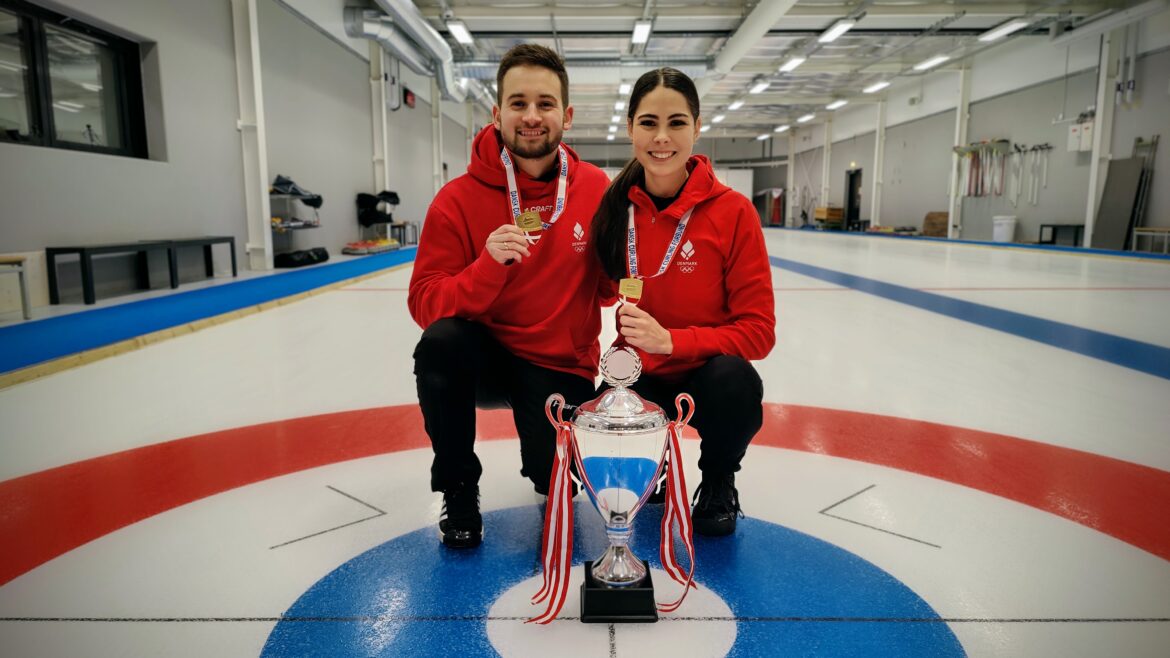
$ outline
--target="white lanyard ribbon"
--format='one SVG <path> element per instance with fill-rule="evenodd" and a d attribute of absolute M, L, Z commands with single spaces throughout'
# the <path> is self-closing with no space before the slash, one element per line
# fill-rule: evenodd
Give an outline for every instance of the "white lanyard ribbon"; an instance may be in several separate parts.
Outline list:
<path fill-rule="evenodd" d="M 542 222 L 542 230 L 548 230 L 555 224 L 565 209 L 566 203 L 568 168 L 568 156 L 562 144 L 558 149 L 560 163 L 556 199 L 553 213 L 548 222 Z M 513 220 L 522 213 L 520 197 L 516 180 L 516 176 L 512 159 L 506 148 L 502 148 L 500 158 L 506 173 L 509 198 Z M 531 235 L 530 240 L 534 241 Z"/>
<path fill-rule="evenodd" d="M 677 252 L 688 223 L 694 211 L 695 207 L 690 208 L 682 217 L 667 248 L 658 271 L 654 275 L 647 277 L 640 276 L 639 272 L 637 250 L 637 239 L 635 221 L 635 206 L 631 203 L 628 208 L 627 259 L 629 275 L 633 279 L 654 278 L 666 272 Z"/>

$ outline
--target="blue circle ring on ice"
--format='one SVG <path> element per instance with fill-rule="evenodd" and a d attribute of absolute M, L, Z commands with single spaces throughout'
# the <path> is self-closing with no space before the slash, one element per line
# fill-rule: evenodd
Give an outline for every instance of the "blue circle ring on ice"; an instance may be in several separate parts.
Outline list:
<path fill-rule="evenodd" d="M 394 538 L 344 563 L 309 588 L 274 627 L 262 651 L 262 656 L 417 656 L 496 655 L 486 632 L 488 610 L 499 596 L 514 585 L 539 573 L 537 557 L 542 515 L 537 505 L 486 513 L 484 544 L 476 550 L 460 551 L 443 548 L 432 526 Z M 696 536 L 696 580 L 722 598 L 736 616 L 736 639 L 729 656 L 782 655 L 965 656 L 952 631 L 926 602 L 893 576 L 853 554 L 815 538 L 772 523 L 750 518 L 742 520 L 734 536 L 716 539 Z M 580 500 L 576 504 L 574 566 L 599 555 L 606 546 L 600 515 Z M 661 506 L 649 506 L 635 519 L 634 552 L 657 568 Z"/>

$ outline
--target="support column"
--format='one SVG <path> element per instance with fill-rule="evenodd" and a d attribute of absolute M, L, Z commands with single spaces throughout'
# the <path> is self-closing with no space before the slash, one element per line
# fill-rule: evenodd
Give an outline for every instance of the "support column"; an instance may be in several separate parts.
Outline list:
<path fill-rule="evenodd" d="M 373 152 L 373 168 L 374 194 L 389 189 L 389 179 L 386 158 L 388 150 L 386 125 L 387 121 L 386 94 L 385 55 L 380 45 L 375 40 L 368 40 L 370 68 Z"/>
<path fill-rule="evenodd" d="M 433 185 L 433 194 L 437 194 L 442 186 L 442 155 L 443 151 L 442 134 L 441 96 L 436 79 L 432 77 L 430 89 L 431 95 L 432 141 Z"/>
<path fill-rule="evenodd" d="M 796 144 L 795 129 L 790 129 L 787 136 L 788 152 L 787 164 L 786 201 L 788 208 L 786 215 L 786 224 L 790 227 L 799 226 L 799 207 L 797 203 L 796 176 Z"/>
<path fill-rule="evenodd" d="M 1084 247 L 1088 248 L 1093 246 L 1092 242 L 1098 206 L 1102 195 L 1111 157 L 1114 104 L 1113 94 L 1117 79 L 1117 57 L 1119 49 L 1118 45 L 1123 38 L 1124 27 L 1101 36 L 1096 96 L 1092 151 L 1085 215 Z"/>
<path fill-rule="evenodd" d="M 824 140 L 823 151 L 820 204 L 825 207 L 829 207 L 830 182 L 829 178 L 830 174 L 832 135 L 832 115 L 830 114 L 826 119 L 823 125 Z"/>
<path fill-rule="evenodd" d="M 875 137 L 875 147 L 870 218 L 872 227 L 881 226 L 881 214 L 884 154 L 885 146 L 886 118 L 887 102 L 884 98 L 877 105 L 878 110 Z"/>
<path fill-rule="evenodd" d="M 474 111 L 475 101 L 470 98 L 466 102 L 466 150 L 467 160 L 469 167 L 472 160 L 473 141 L 476 134 L 474 118 L 475 113 Z"/>
<path fill-rule="evenodd" d="M 269 185 L 258 31 L 258 18 L 256 0 L 232 0 L 233 29 L 235 46 L 239 110 L 237 127 L 241 134 L 247 238 L 245 248 L 249 270 L 273 270 L 273 250 L 268 189 Z"/>
<path fill-rule="evenodd" d="M 959 146 L 966 145 L 968 141 L 968 128 L 971 80 L 969 63 L 964 63 L 959 71 L 959 99 L 956 109 L 956 116 L 954 145 Z M 961 157 L 952 151 L 951 175 L 950 179 L 948 239 L 954 239 L 960 237 L 962 229 L 961 217 L 962 203 L 962 190 L 959 189 Z"/>

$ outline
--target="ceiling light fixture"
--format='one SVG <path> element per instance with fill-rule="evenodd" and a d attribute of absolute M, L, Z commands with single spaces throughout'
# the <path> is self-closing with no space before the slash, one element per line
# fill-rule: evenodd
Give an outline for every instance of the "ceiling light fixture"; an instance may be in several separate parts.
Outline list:
<path fill-rule="evenodd" d="M 815 114 L 807 114 L 797 119 L 797 123 L 805 123 L 815 118 Z"/>
<path fill-rule="evenodd" d="M 616 115 L 612 115 L 611 120 L 612 123 L 618 123 L 621 121 L 621 117 L 622 116 L 614 114 Z"/>
<path fill-rule="evenodd" d="M 626 95 L 630 93 L 632 89 L 632 85 L 629 83 L 621 83 L 619 87 L 619 94 Z"/>
<path fill-rule="evenodd" d="M 610 125 L 608 129 L 609 133 L 616 133 L 617 129 L 617 125 Z"/>
<path fill-rule="evenodd" d="M 744 100 L 738 99 L 728 105 L 728 110 L 733 111 L 737 110 L 744 105 Z"/>
<path fill-rule="evenodd" d="M 647 19 L 635 21 L 631 42 L 634 44 L 643 44 L 647 42 L 651 31 L 652 21 Z"/>
<path fill-rule="evenodd" d="M 951 56 L 945 55 L 940 55 L 924 61 L 914 66 L 914 70 L 919 71 L 923 71 L 937 66 L 949 60 Z"/>
<path fill-rule="evenodd" d="M 624 109 L 625 107 L 625 102 L 621 100 L 618 101 L 614 103 L 614 110 L 616 111 L 620 111 Z"/>
<path fill-rule="evenodd" d="M 887 81 L 881 81 L 867 87 L 863 89 L 863 93 L 870 94 L 875 93 L 888 87 L 892 84 Z"/>
<path fill-rule="evenodd" d="M 763 141 L 768 139 L 772 136 L 771 135 L 766 133 L 758 136 L 757 136 L 756 140 L 759 141 Z"/>
<path fill-rule="evenodd" d="M 775 133 L 782 133 L 787 131 L 790 129 L 790 125 L 786 124 L 782 124 L 784 125 L 777 126 L 774 130 Z"/>
<path fill-rule="evenodd" d="M 848 101 L 844 99 L 839 99 L 827 105 L 825 109 L 831 110 L 835 110 L 840 108 L 848 104 Z"/>
<path fill-rule="evenodd" d="M 470 45 L 474 43 L 474 39 L 464 22 L 460 20 L 453 19 L 446 22 L 447 29 L 452 36 L 459 44 Z"/>
<path fill-rule="evenodd" d="M 727 117 L 723 114 L 718 114 L 713 117 L 711 121 L 712 123 L 716 123 L 716 124 L 721 122 Z"/>
<path fill-rule="evenodd" d="M 1020 30 L 1029 25 L 1029 21 L 1022 19 L 1014 19 L 1006 22 L 996 27 L 989 30 L 978 37 L 978 41 L 983 42 L 991 42 L 997 40 Z"/>
<path fill-rule="evenodd" d="M 709 124 L 705 124 L 700 127 L 700 132 L 706 132 L 710 130 L 711 126 Z"/>
<path fill-rule="evenodd" d="M 840 19 L 827 30 L 818 37 L 818 42 L 823 43 L 829 43 L 834 41 L 843 34 L 851 29 L 856 25 L 856 21 L 849 19 Z"/>
<path fill-rule="evenodd" d="M 791 72 L 806 61 L 805 57 L 796 56 L 791 58 L 784 63 L 779 69 L 780 72 Z"/>
<path fill-rule="evenodd" d="M 766 80 L 767 79 L 758 78 L 753 84 L 749 91 L 750 94 L 758 94 L 768 89 L 770 85 L 770 81 Z"/>
<path fill-rule="evenodd" d="M 614 141 L 615 139 L 615 135 L 611 134 L 609 135 L 607 135 L 607 141 Z"/>

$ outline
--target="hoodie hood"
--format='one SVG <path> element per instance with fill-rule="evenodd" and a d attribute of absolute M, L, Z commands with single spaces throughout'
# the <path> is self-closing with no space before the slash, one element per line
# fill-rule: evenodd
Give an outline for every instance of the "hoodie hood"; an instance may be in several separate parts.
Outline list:
<path fill-rule="evenodd" d="M 469 175 L 489 186 L 506 189 L 506 175 L 500 157 L 500 152 L 503 145 L 499 131 L 490 123 L 478 133 L 473 141 L 472 158 L 468 168 Z M 516 166 L 517 181 L 522 196 L 542 195 L 548 185 L 552 185 L 555 191 L 556 182 L 555 177 L 550 181 L 534 180 Z M 569 181 L 573 180 L 580 161 L 579 157 L 572 148 L 562 143 L 569 160 Z"/>
<path fill-rule="evenodd" d="M 677 199 L 661 213 L 657 213 L 656 207 L 642 184 L 631 186 L 628 193 L 629 200 L 640 208 L 659 215 L 680 219 L 686 211 L 702 202 L 715 198 L 729 191 L 730 188 L 718 181 L 714 174 L 713 168 L 707 156 L 696 154 L 690 157 L 686 164 L 689 175 Z"/>

